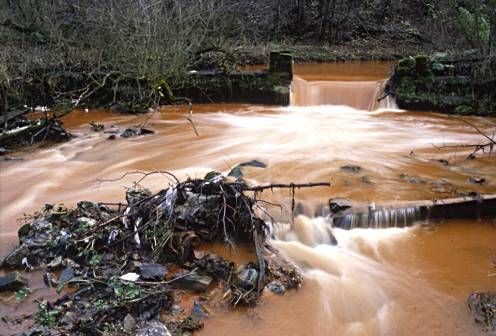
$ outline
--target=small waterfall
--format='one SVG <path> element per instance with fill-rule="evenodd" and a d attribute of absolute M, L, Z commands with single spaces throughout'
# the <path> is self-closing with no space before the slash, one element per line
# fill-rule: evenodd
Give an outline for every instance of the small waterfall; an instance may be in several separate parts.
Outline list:
<path fill-rule="evenodd" d="M 395 109 L 397 108 L 393 98 L 389 96 L 380 99 L 383 94 L 386 80 L 364 81 L 307 81 L 296 76 L 292 81 L 291 105 L 296 106 L 336 105 L 350 106 L 356 109 L 372 111 L 379 109 Z"/>
<path fill-rule="evenodd" d="M 335 216 L 331 218 L 333 227 L 338 227 L 343 229 L 366 228 L 380 228 L 403 227 L 411 226 L 412 225 L 419 221 L 426 220 L 425 215 L 418 206 L 409 206 L 411 207 L 397 208 L 389 208 L 373 209 L 369 207 L 368 211 Z"/>

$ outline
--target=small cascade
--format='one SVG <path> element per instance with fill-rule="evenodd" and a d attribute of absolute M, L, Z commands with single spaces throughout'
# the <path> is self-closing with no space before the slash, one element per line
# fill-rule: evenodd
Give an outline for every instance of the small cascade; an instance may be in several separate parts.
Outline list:
<path fill-rule="evenodd" d="M 420 207 L 416 206 L 409 206 L 411 207 L 397 208 L 388 208 L 374 209 L 370 207 L 368 211 L 364 212 L 359 212 L 347 214 L 340 216 L 336 216 L 332 218 L 332 226 L 344 229 L 367 228 L 381 228 L 404 227 L 410 226 L 419 221 L 425 220 L 427 219 L 424 212 L 422 212 Z"/>
<path fill-rule="evenodd" d="M 337 243 L 332 232 L 332 226 L 331 226 L 328 218 L 324 217 L 320 217 L 310 218 L 304 215 L 300 215 L 295 217 L 292 223 L 279 223 L 275 224 L 269 229 L 272 234 L 272 238 L 283 241 L 297 241 L 307 246 L 328 245 L 334 245 Z"/>

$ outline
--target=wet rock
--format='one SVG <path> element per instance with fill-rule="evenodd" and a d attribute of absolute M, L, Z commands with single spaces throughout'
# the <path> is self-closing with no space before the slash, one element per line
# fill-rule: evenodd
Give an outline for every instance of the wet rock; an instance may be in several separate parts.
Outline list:
<path fill-rule="evenodd" d="M 343 171 L 351 173 L 357 173 L 361 171 L 362 169 L 363 168 L 357 165 L 345 165 L 340 167 L 340 169 Z"/>
<path fill-rule="evenodd" d="M 474 184 L 478 184 L 482 185 L 482 184 L 486 183 L 486 179 L 484 177 L 476 176 L 472 176 L 470 177 L 469 178 L 469 182 Z"/>
<path fill-rule="evenodd" d="M 27 285 L 27 281 L 26 279 L 22 277 L 20 273 L 16 271 L 17 272 L 12 272 L 0 277 L 0 292 L 9 291 L 15 291 L 20 289 L 26 286 Z"/>
<path fill-rule="evenodd" d="M 242 287 L 242 288 L 246 290 L 250 290 L 256 288 L 258 280 L 258 272 L 256 269 L 247 267 L 243 269 L 237 274 L 238 285 Z"/>
<path fill-rule="evenodd" d="M 244 175 L 242 168 L 247 167 L 266 168 L 267 166 L 266 164 L 260 161 L 256 160 L 250 160 L 252 161 L 243 162 L 239 164 L 233 168 L 231 170 L 228 174 L 228 176 L 238 178 L 242 178 Z"/>
<path fill-rule="evenodd" d="M 252 160 L 250 161 L 244 162 L 239 164 L 238 166 L 241 167 L 249 166 L 252 167 L 262 168 L 266 168 L 267 166 L 266 164 L 260 161 L 256 160 Z"/>
<path fill-rule="evenodd" d="M 167 328 L 164 324 L 158 321 L 150 321 L 148 322 L 147 322 L 137 331 L 136 336 L 171 336 L 171 334 Z"/>
<path fill-rule="evenodd" d="M 3 261 L 2 266 L 15 267 L 20 267 L 22 264 L 22 260 L 30 255 L 30 252 L 26 245 L 22 245 L 17 247 L 16 247 L 12 252 L 7 255 Z"/>
<path fill-rule="evenodd" d="M 411 184 L 425 184 L 428 182 L 419 176 L 415 175 L 410 175 L 406 173 L 401 173 L 400 176 L 400 178 Z"/>
<path fill-rule="evenodd" d="M 336 214 L 343 211 L 351 208 L 352 204 L 350 200 L 345 198 L 334 198 L 329 200 L 329 204 L 330 210 L 332 214 Z"/>
<path fill-rule="evenodd" d="M 59 283 L 65 283 L 69 281 L 75 277 L 74 269 L 71 266 L 67 266 L 62 272 L 59 277 Z"/>
<path fill-rule="evenodd" d="M 163 279 L 165 275 L 167 270 L 165 266 L 158 264 L 141 264 L 139 268 L 140 270 L 140 278 L 147 281 L 159 281 Z"/>
<path fill-rule="evenodd" d="M 143 127 L 131 127 L 126 129 L 119 135 L 123 138 L 129 138 L 131 137 L 145 135 L 149 134 L 153 134 L 156 133 L 152 130 L 147 129 Z"/>
<path fill-rule="evenodd" d="M 128 331 L 132 331 L 133 330 L 137 327 L 137 323 L 136 321 L 131 314 L 128 313 L 123 320 L 123 326 L 124 330 Z"/>
<path fill-rule="evenodd" d="M 173 286 L 177 288 L 192 290 L 198 292 L 205 292 L 212 282 L 212 278 L 208 276 L 204 276 L 196 274 L 197 273 L 192 273 L 180 278 L 172 283 Z"/>
<path fill-rule="evenodd" d="M 445 159 L 438 159 L 440 160 L 436 160 L 444 166 L 448 166 L 449 165 L 449 161 Z"/>
<path fill-rule="evenodd" d="M 116 139 L 116 135 L 114 134 L 113 134 L 109 136 L 108 135 L 107 140 L 115 140 Z"/>
<path fill-rule="evenodd" d="M 491 292 L 487 293 L 473 293 L 469 296 L 467 301 L 469 309 L 475 316 L 475 321 L 484 325 L 492 330 L 496 330 L 496 292 Z"/>
<path fill-rule="evenodd" d="M 195 250 L 194 254 L 196 259 L 194 262 L 194 266 L 203 273 L 214 278 L 218 280 L 230 278 L 229 277 L 231 273 L 234 268 L 234 263 L 226 260 L 214 254 L 206 253 L 201 253 Z"/>
<path fill-rule="evenodd" d="M 54 236 L 52 231 L 53 227 L 51 223 L 43 219 L 35 219 L 30 223 L 23 226 L 19 232 L 19 239 L 21 244 L 25 245 L 30 248 L 35 247 L 42 247 L 46 246 L 49 242 L 53 240 Z"/>
<path fill-rule="evenodd" d="M 283 284 L 278 281 L 271 281 L 267 286 L 268 289 L 274 293 L 277 294 L 281 295 L 285 293 L 286 290 Z"/>
<path fill-rule="evenodd" d="M 51 270 L 55 270 L 62 267 L 62 258 L 63 257 L 59 256 L 55 258 L 47 264 L 47 268 Z"/>
<path fill-rule="evenodd" d="M 243 171 L 242 173 L 242 168 L 239 166 L 237 166 L 232 169 L 231 170 L 228 174 L 228 176 L 234 177 L 236 178 L 240 178 L 244 176 Z"/>

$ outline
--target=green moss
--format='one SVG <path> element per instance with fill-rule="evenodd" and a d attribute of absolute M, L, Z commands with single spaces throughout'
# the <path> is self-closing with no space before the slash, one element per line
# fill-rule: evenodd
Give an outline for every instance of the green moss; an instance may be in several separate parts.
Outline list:
<path fill-rule="evenodd" d="M 411 57 L 406 57 L 408 58 L 401 59 L 398 64 L 396 71 L 396 73 L 400 76 L 408 76 L 413 74 L 415 69 L 415 59 Z"/>
<path fill-rule="evenodd" d="M 415 95 L 416 89 L 415 83 L 413 79 L 410 77 L 406 77 L 406 76 L 401 78 L 397 88 L 397 94 L 403 97 L 410 97 Z"/>
<path fill-rule="evenodd" d="M 459 105 L 461 106 L 456 107 L 454 111 L 457 114 L 466 115 L 475 113 L 474 112 L 474 110 L 472 106 L 463 105 Z"/>
<path fill-rule="evenodd" d="M 428 56 L 424 55 L 419 55 L 414 58 L 415 60 L 415 69 L 418 75 L 425 76 L 423 75 L 427 75 L 432 72 L 431 71 L 431 62 Z"/>

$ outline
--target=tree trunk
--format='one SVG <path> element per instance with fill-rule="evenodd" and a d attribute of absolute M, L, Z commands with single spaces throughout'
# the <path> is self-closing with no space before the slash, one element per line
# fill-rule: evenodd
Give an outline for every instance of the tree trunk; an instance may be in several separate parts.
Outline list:
<path fill-rule="evenodd" d="M 297 14 L 298 22 L 301 26 L 305 26 L 306 24 L 306 16 L 305 14 L 306 0 L 297 0 L 297 10 L 298 16 Z"/>
<path fill-rule="evenodd" d="M 320 25 L 320 32 L 321 40 L 325 38 L 328 26 L 328 18 L 329 12 L 330 0 L 320 0 L 319 3 L 319 9 L 321 22 Z"/>

